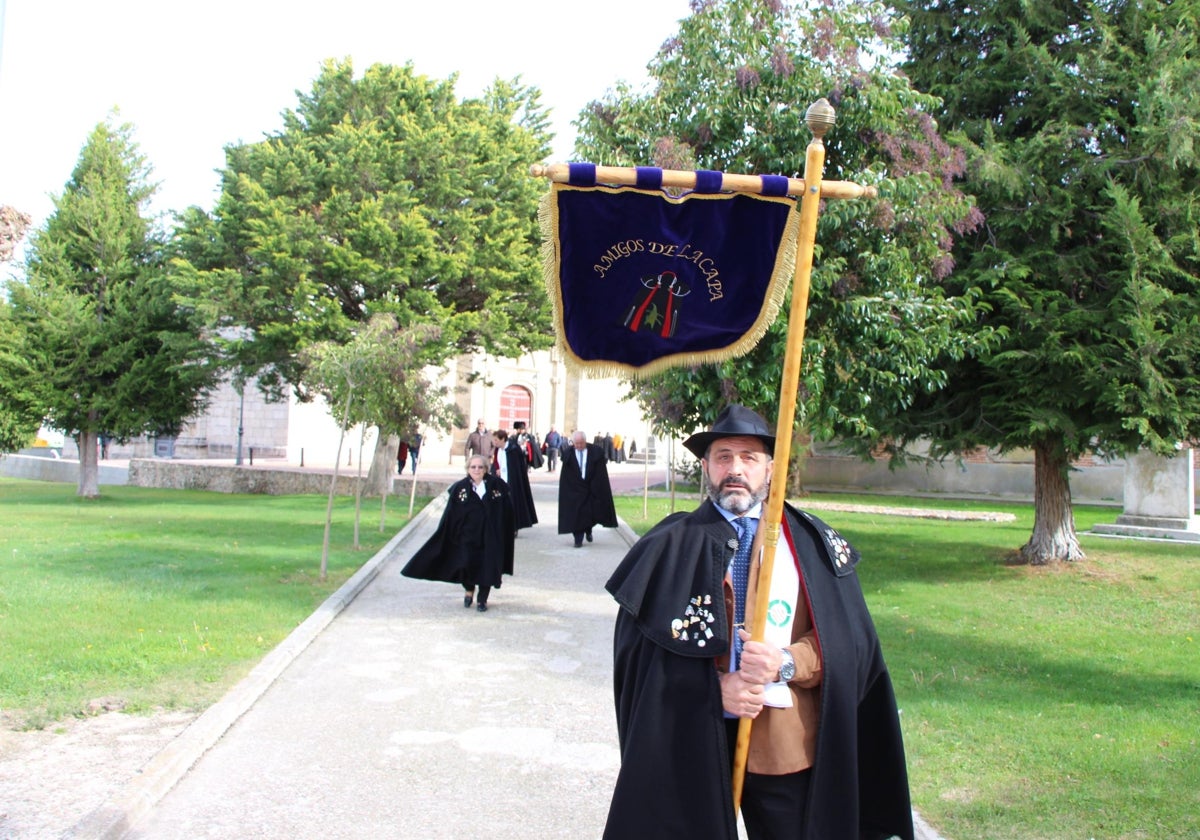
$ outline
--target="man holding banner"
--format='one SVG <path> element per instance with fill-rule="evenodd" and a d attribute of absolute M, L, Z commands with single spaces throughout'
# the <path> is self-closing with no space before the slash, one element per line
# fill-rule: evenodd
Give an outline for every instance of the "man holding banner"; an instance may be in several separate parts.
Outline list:
<path fill-rule="evenodd" d="M 641 377 L 667 368 L 727 360 L 749 352 L 773 322 L 792 278 L 792 295 L 775 434 L 760 415 L 741 406 L 728 406 L 710 429 L 684 443 L 702 462 L 710 496 L 695 512 L 670 516 L 636 543 L 606 585 L 620 605 L 614 642 L 614 683 L 622 763 L 604 835 L 609 840 L 688 837 L 736 839 L 739 808 L 752 840 L 877 840 L 913 838 L 904 751 L 891 683 L 854 569 L 860 555 L 829 526 L 785 503 L 786 479 L 771 483 L 776 457 L 786 466 L 790 452 L 819 207 L 825 198 L 873 198 L 875 187 L 823 179 L 824 137 L 836 120 L 831 103 L 819 98 L 804 115 L 813 137 L 806 150 L 804 178 L 569 164 L 530 168 L 554 182 L 541 208 L 544 268 L 565 361 L 584 370 Z"/>
<path fill-rule="evenodd" d="M 710 489 L 707 500 L 694 512 L 670 515 L 634 545 L 605 586 L 620 604 L 614 643 L 615 700 L 622 762 L 604 835 L 609 840 L 693 837 L 738 838 L 730 772 L 739 717 L 754 719 L 740 807 L 750 839 L 855 840 L 914 837 L 904 753 L 892 685 L 854 569 L 861 556 L 838 533 L 812 515 L 787 506 L 766 616 L 753 615 L 759 568 L 749 561 L 749 545 L 773 476 L 775 439 L 761 415 L 731 404 L 708 431 L 691 436 L 684 445 L 700 459 Z M 766 637 L 756 643 L 745 630 L 762 621 Z"/>

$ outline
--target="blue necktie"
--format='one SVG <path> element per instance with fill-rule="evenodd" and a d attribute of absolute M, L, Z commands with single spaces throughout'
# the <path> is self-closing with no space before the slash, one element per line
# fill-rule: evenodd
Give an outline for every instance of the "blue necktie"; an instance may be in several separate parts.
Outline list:
<path fill-rule="evenodd" d="M 749 574 L 751 548 L 758 522 L 757 518 L 739 517 L 731 522 L 739 533 L 738 544 L 731 567 L 731 575 L 735 597 L 734 640 L 735 661 L 739 661 L 743 644 L 737 635 L 737 629 L 744 624 Z"/>

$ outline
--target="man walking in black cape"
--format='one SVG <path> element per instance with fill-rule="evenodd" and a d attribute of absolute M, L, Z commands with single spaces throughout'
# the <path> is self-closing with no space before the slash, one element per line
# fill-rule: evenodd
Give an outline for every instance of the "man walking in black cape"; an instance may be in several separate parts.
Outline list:
<path fill-rule="evenodd" d="M 762 416 L 738 404 L 724 409 L 710 431 L 691 436 L 684 445 L 702 461 L 709 496 L 694 512 L 670 515 L 634 545 L 605 586 L 620 605 L 614 636 L 614 684 L 621 765 L 604 834 L 605 840 L 693 838 L 737 840 L 731 773 L 739 717 L 753 718 L 741 810 L 750 840 L 858 840 L 913 839 L 913 827 L 902 739 L 892 685 L 854 569 L 861 556 L 837 532 L 812 515 L 787 505 L 776 552 L 767 616 L 754 616 L 759 567 L 749 550 L 773 473 L 775 440 Z M 762 641 L 750 641 L 755 622 L 762 622 Z"/>
<path fill-rule="evenodd" d="M 515 529 L 531 528 L 538 520 L 528 476 L 529 464 L 524 452 L 515 437 L 510 437 L 505 430 L 499 429 L 492 433 L 493 444 L 491 473 L 501 477 L 509 487 L 514 511 Z"/>
<path fill-rule="evenodd" d="M 606 465 L 607 460 L 600 447 L 587 443 L 584 432 L 574 431 L 573 447 L 565 451 L 561 468 L 558 499 L 558 534 L 573 534 L 575 548 L 581 548 L 585 537 L 589 543 L 593 540 L 593 527 L 597 525 L 612 528 L 618 527 L 615 507 Z"/>

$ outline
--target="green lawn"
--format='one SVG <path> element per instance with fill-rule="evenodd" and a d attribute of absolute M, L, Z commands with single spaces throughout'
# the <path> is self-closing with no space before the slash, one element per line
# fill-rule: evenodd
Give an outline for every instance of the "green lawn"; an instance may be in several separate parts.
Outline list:
<path fill-rule="evenodd" d="M 408 500 L 390 499 L 386 529 L 379 532 L 379 499 L 363 501 L 359 551 L 353 549 L 353 498 L 337 497 L 327 579 L 319 580 L 326 496 L 237 496 L 219 493 L 106 486 L 97 501 L 77 498 L 74 485 L 0 479 L 0 710 L 23 725 L 38 726 L 83 710 L 90 699 L 119 696 L 131 712 L 154 707 L 200 709 L 210 704 L 294 629 L 407 522 Z"/>
<path fill-rule="evenodd" d="M 1200 546 L 1083 536 L 1087 562 L 1048 568 L 1009 565 L 1011 554 L 1030 537 L 1033 515 L 1031 505 L 837 495 L 813 499 L 924 507 L 1005 511 L 1017 515 L 1013 523 L 957 522 L 815 510 L 864 553 L 858 572 L 879 631 L 901 706 L 914 806 L 943 835 L 953 840 L 1122 839 L 1200 838 Z M 1118 509 L 1080 506 L 1074 510 L 1078 530 L 1115 519 Z M 641 499 L 621 499 L 617 510 L 636 530 L 645 526 Z M 656 521 L 666 509 L 661 507 L 646 519 Z M 678 507 L 694 507 L 694 495 Z"/>

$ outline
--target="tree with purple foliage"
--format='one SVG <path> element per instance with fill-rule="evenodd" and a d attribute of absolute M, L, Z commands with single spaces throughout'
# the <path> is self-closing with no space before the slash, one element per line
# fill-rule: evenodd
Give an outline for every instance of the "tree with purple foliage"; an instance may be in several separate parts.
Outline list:
<path fill-rule="evenodd" d="M 796 424 L 819 439 L 837 439 L 859 455 L 889 449 L 898 462 L 908 455 L 891 443 L 915 397 L 935 394 L 946 384 L 945 367 L 980 352 L 995 336 L 973 328 L 979 317 L 972 295 L 948 295 L 942 284 L 953 268 L 952 248 L 957 238 L 978 228 L 983 218 L 954 181 L 964 173 L 965 153 L 942 138 L 931 115 L 938 104 L 889 67 L 901 46 L 884 5 L 830 0 L 802 8 L 774 0 L 695 0 L 692 13 L 650 63 L 651 89 L 640 93 L 623 84 L 588 107 L 580 117 L 577 157 L 599 163 L 800 176 L 810 135 L 803 118 L 809 104 L 823 95 L 837 109 L 837 124 L 826 136 L 826 178 L 875 185 L 879 199 L 825 202 L 819 220 Z M 719 364 L 670 371 L 634 385 L 634 394 L 661 433 L 685 434 L 711 423 L 725 404 L 734 400 L 776 417 L 787 329 L 786 317 L 780 318 L 750 355 Z"/>

